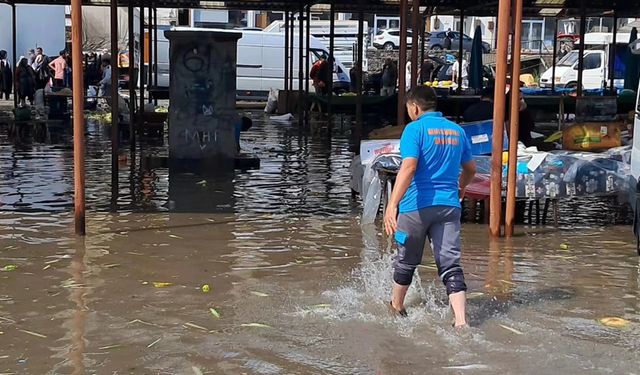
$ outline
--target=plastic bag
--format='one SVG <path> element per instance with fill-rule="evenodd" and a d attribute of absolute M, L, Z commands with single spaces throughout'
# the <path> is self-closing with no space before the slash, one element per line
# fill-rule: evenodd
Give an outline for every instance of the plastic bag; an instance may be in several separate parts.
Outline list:
<path fill-rule="evenodd" d="M 272 114 L 276 112 L 278 104 L 278 97 L 279 93 L 278 90 L 272 88 L 269 93 L 267 103 L 265 107 L 264 112 L 268 114 Z"/>

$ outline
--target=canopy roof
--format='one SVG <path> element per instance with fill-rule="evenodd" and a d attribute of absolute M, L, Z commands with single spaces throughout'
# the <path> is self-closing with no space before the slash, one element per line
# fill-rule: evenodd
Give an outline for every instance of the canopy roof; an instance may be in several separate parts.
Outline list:
<path fill-rule="evenodd" d="M 581 12 L 581 5 L 585 6 L 585 13 L 589 16 L 613 16 L 614 10 L 619 17 L 634 17 L 640 14 L 640 0 L 524 0 L 524 17 L 538 16 L 553 17 L 564 17 L 579 16 Z M 329 4 L 331 0 L 243 0 L 221 1 L 187 0 L 118 0 L 119 6 L 127 5 L 163 8 L 187 8 L 249 10 L 293 11 L 298 10 L 301 4 Z M 457 15 L 462 8 L 467 16 L 497 16 L 498 0 L 481 1 L 475 0 L 421 0 L 422 10 L 430 13 L 444 15 Z M 368 13 L 378 13 L 399 14 L 400 0 L 334 0 L 336 11 L 343 12 L 356 12 L 362 10 Z M 71 0 L 0 0 L 0 3 L 15 4 L 34 4 L 69 5 Z M 110 0 L 83 0 L 83 5 L 100 6 L 106 6 L 110 4 Z"/>

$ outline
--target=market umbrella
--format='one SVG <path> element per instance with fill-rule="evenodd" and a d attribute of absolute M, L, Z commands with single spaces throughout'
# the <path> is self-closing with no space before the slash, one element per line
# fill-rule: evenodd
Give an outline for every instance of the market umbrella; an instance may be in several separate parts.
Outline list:
<path fill-rule="evenodd" d="M 631 48 L 627 46 L 627 50 L 625 62 L 624 85 L 624 89 L 637 90 L 638 86 L 639 71 L 638 66 L 638 60 L 637 56 L 631 53 Z M 629 44 L 635 41 L 638 37 L 638 33 L 635 27 L 631 30 Z"/>
<path fill-rule="evenodd" d="M 483 55 L 482 40 L 481 29 L 479 25 L 478 25 L 475 30 L 472 46 L 470 59 L 469 74 L 469 87 L 476 90 L 482 90 L 483 86 Z"/>

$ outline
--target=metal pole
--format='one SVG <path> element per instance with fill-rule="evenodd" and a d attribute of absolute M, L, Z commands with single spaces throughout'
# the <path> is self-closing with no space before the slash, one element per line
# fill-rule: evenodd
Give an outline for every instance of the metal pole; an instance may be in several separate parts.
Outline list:
<path fill-rule="evenodd" d="M 17 60 L 16 62 L 17 56 L 17 22 L 16 5 L 12 3 L 12 49 L 13 49 L 12 53 L 13 65 L 11 68 L 12 73 L 14 74 L 13 85 L 14 108 L 18 108 L 18 94 L 17 90 L 18 84 L 17 79 L 15 79 L 15 71 L 17 68 Z"/>
<path fill-rule="evenodd" d="M 140 23 L 139 27 L 140 41 L 140 59 L 139 63 L 140 75 L 139 73 L 140 84 L 139 86 L 140 96 L 139 100 L 140 104 L 138 122 L 139 125 L 142 125 L 144 121 L 143 116 L 144 112 L 145 100 L 145 86 L 146 76 L 144 71 L 145 61 L 145 10 L 144 5 L 145 1 L 142 0 L 140 8 Z"/>
<path fill-rule="evenodd" d="M 294 89 L 294 60 L 295 46 L 294 44 L 295 40 L 294 36 L 295 32 L 295 27 L 294 23 L 295 19 L 295 13 L 292 12 L 290 19 L 290 45 L 289 43 L 290 49 L 290 59 L 289 68 L 290 70 L 289 75 L 290 81 L 289 86 L 291 91 L 295 90 Z"/>
<path fill-rule="evenodd" d="M 418 25 L 420 21 L 420 0 L 413 0 L 412 19 L 412 34 L 411 65 L 411 83 L 410 87 L 413 88 L 416 86 L 418 78 L 418 72 L 419 68 L 418 63 L 418 54 L 419 50 L 418 39 L 420 35 L 420 30 L 422 29 Z"/>
<path fill-rule="evenodd" d="M 617 14 L 614 9 L 613 24 L 613 41 L 609 58 L 609 71 L 610 85 L 611 95 L 616 95 L 615 82 L 615 60 L 617 49 L 617 28 L 618 18 Z"/>
<path fill-rule="evenodd" d="M 505 92 L 506 86 L 508 45 L 509 39 L 509 25 L 511 4 L 510 0 L 500 0 L 498 11 L 497 39 L 498 43 L 496 47 L 496 77 L 494 97 L 494 115 L 492 149 L 491 166 L 490 211 L 490 234 L 495 237 L 500 236 L 501 223 L 502 179 L 502 162 L 503 140 L 506 96 Z"/>
<path fill-rule="evenodd" d="M 426 37 L 425 39 L 426 23 L 426 17 L 423 17 L 420 29 L 421 40 L 421 44 L 420 61 L 419 60 L 420 65 L 421 67 L 425 59 Z M 420 82 L 423 83 L 424 85 L 424 82 Z"/>
<path fill-rule="evenodd" d="M 311 4 L 307 4 L 306 21 L 306 40 L 305 45 L 306 43 L 305 51 L 306 49 L 305 57 L 306 55 L 305 62 L 305 93 L 308 98 L 310 87 L 310 82 L 309 84 L 310 76 L 309 78 L 310 72 L 310 39 L 311 35 L 310 34 L 311 12 Z"/>
<path fill-rule="evenodd" d="M 464 61 L 463 54 L 464 51 L 463 46 L 463 42 L 464 20 L 465 19 L 464 12 L 464 8 L 460 8 L 460 29 L 458 30 L 460 38 L 459 39 L 459 47 L 458 54 L 459 52 L 458 60 L 459 64 L 458 69 L 458 83 L 457 81 L 458 86 L 457 91 L 459 95 L 462 90 L 462 86 L 463 78 L 462 80 L 463 66 L 463 59 Z"/>
<path fill-rule="evenodd" d="M 332 0 L 330 6 L 330 28 L 329 55 L 330 57 L 334 56 L 335 46 L 335 2 L 336 1 Z M 328 98 L 328 106 L 327 110 L 328 114 L 328 130 L 330 131 L 332 127 L 332 116 L 333 86 L 333 80 L 331 79 L 329 83 Z"/>
<path fill-rule="evenodd" d="M 135 98 L 135 89 L 134 78 L 135 72 L 134 68 L 135 64 L 135 57 L 134 50 L 135 46 L 134 23 L 134 11 L 133 2 L 130 0 L 128 7 L 128 42 L 129 68 L 128 66 L 129 74 L 129 104 L 130 108 L 129 119 L 129 126 L 130 132 L 129 136 L 130 140 L 130 145 L 132 152 L 135 148 L 135 133 L 134 120 L 136 103 Z"/>
<path fill-rule="evenodd" d="M 405 115 L 406 109 L 405 105 L 406 83 L 407 38 L 407 24 L 406 20 L 408 9 L 408 0 L 400 0 L 400 39 L 399 43 L 400 45 L 398 69 L 399 83 L 398 92 L 397 125 L 401 126 L 405 124 Z"/>
<path fill-rule="evenodd" d="M 522 30 L 523 0 L 514 0 L 515 9 L 514 16 L 514 33 L 512 55 L 512 72 L 510 114 L 510 122 L 508 164 L 507 189 L 505 224 L 505 236 L 510 237 L 514 234 L 516 199 L 517 159 L 519 132 L 520 89 L 520 82 L 519 78 L 521 66 L 521 42 Z"/>
<path fill-rule="evenodd" d="M 555 84 L 557 56 L 557 52 L 558 32 L 558 20 L 556 17 L 555 21 L 554 38 L 554 45 L 552 61 L 552 75 L 551 86 L 552 92 L 555 92 Z"/>
<path fill-rule="evenodd" d="M 299 57 L 298 66 L 298 102 L 299 122 L 301 126 L 303 124 L 304 108 L 304 104 L 306 100 L 303 94 L 304 94 L 304 48 L 304 5 L 301 0 L 299 5 L 298 28 L 298 59 Z"/>
<path fill-rule="evenodd" d="M 111 149 L 112 153 L 111 158 L 112 180 L 112 209 L 117 211 L 117 202 L 119 190 L 118 144 L 119 138 L 119 100 L 118 79 L 119 75 L 118 58 L 119 51 L 118 40 L 118 4 L 117 0 L 110 0 L 110 30 L 111 38 L 110 42 L 111 52 L 111 91 L 109 94 L 111 98 Z"/>
<path fill-rule="evenodd" d="M 289 19 L 290 15 L 288 11 L 285 11 L 285 19 L 284 24 L 285 30 L 284 35 L 285 33 L 285 44 L 284 59 L 285 57 L 284 66 L 284 89 L 287 94 L 289 90 Z"/>
<path fill-rule="evenodd" d="M 586 22 L 586 11 L 585 7 L 584 0 L 582 0 L 581 3 L 580 36 L 579 56 L 578 61 L 577 93 L 576 91 L 577 98 L 583 96 L 583 91 L 582 87 L 583 81 L 584 58 L 585 44 Z"/>
<path fill-rule="evenodd" d="M 78 235 L 86 235 L 85 220 L 85 146 L 84 133 L 85 129 L 84 118 L 84 93 L 83 70 L 82 45 L 82 0 L 71 0 L 72 47 L 73 101 L 73 125 L 74 157 L 74 195 L 75 217 L 75 233 Z"/>
<path fill-rule="evenodd" d="M 158 82 L 158 33 L 157 12 L 157 8 L 154 8 L 154 47 L 153 49 L 154 53 L 154 84 L 157 88 Z"/>
<path fill-rule="evenodd" d="M 363 3 L 361 0 L 359 3 L 361 9 L 358 15 L 358 25 L 357 48 L 358 55 L 356 63 L 356 80 L 357 78 L 356 87 L 356 125 L 355 138 L 358 145 L 357 149 L 359 150 L 359 146 L 362 135 L 363 119 L 363 99 L 362 95 L 363 87 L 363 71 L 364 39 L 364 12 L 362 11 Z"/>
<path fill-rule="evenodd" d="M 154 42 L 155 42 L 153 33 L 153 29 L 155 26 L 153 22 L 153 8 L 150 6 L 148 10 L 148 31 L 149 39 L 148 52 L 149 50 L 148 57 L 148 73 L 147 86 L 148 88 L 152 86 L 153 78 L 153 72 Z M 152 103 L 151 93 L 149 95 L 148 102 Z"/>

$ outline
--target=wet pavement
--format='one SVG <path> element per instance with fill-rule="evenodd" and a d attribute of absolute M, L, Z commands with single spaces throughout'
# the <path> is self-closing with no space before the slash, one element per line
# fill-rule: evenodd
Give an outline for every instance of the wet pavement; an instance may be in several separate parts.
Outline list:
<path fill-rule="evenodd" d="M 123 148 L 117 200 L 112 197 L 108 129 L 95 123 L 89 126 L 87 161 L 88 235 L 83 241 L 72 236 L 72 152 L 68 136 L 59 134 L 46 143 L 14 143 L 0 126 L 0 268 L 15 264 L 0 273 L 0 374 L 516 374 L 640 374 L 640 289 L 639 262 L 630 228 L 607 200 L 563 203 L 563 228 L 519 227 L 519 237 L 490 243 L 484 225 L 463 225 L 463 263 L 468 279 L 471 330 L 458 335 L 450 329 L 451 316 L 430 255 L 426 255 L 409 295 L 409 319 L 390 318 L 385 307 L 391 282 L 390 249 L 379 225 L 362 227 L 359 223 L 360 204 L 352 200 L 348 184 L 351 156 L 347 133 L 337 128 L 330 142 L 323 135 L 303 133 L 295 126 L 272 124 L 254 112 L 255 126 L 244 138 L 243 147 L 261 157 L 261 169 L 218 176 L 214 173 L 179 173 L 163 168 L 145 168 L 145 155 L 167 155 L 164 146 L 145 143 L 134 158 Z M 625 328 L 608 328 L 597 321 L 613 315 L 630 321 Z"/>

